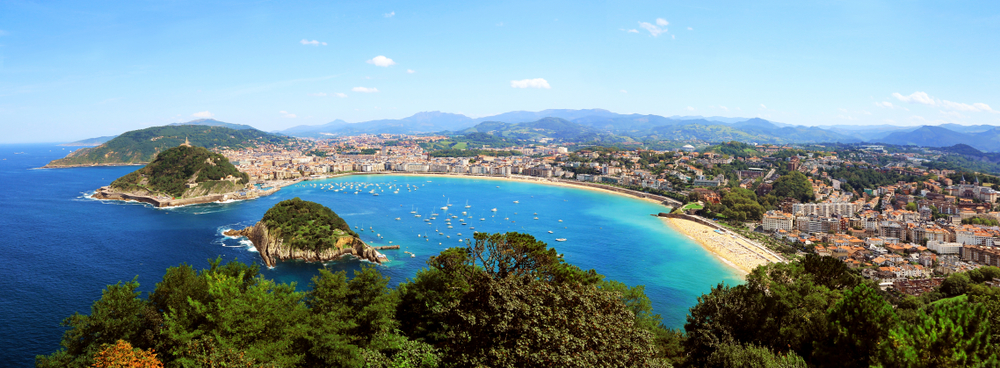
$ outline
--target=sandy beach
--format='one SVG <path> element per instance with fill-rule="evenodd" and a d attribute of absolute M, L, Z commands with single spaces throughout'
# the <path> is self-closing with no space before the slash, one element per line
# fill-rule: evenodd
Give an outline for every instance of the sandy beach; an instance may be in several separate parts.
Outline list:
<path fill-rule="evenodd" d="M 758 266 L 774 262 L 781 262 L 782 260 L 759 249 L 757 245 L 750 244 L 741 237 L 733 237 L 728 234 L 720 234 L 710 227 L 690 220 L 671 218 L 663 218 L 665 222 L 674 228 L 700 244 L 705 248 L 722 259 L 729 265 L 748 273 Z"/>

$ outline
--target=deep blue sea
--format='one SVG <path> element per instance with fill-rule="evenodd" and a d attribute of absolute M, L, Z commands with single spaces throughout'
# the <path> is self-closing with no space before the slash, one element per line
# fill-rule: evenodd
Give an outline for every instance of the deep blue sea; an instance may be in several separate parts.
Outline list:
<path fill-rule="evenodd" d="M 72 149 L 51 144 L 0 145 L 0 250 L 5 260 L 0 276 L 0 346 L 0 362 L 5 366 L 31 366 L 35 355 L 55 352 L 64 329 L 59 323 L 75 311 L 89 314 L 89 307 L 105 286 L 137 277 L 143 291 L 150 292 L 168 267 L 186 263 L 203 269 L 213 257 L 263 264 L 247 242 L 222 236 L 223 230 L 253 225 L 275 202 L 296 197 L 325 204 L 346 220 L 371 245 L 401 244 L 402 249 L 382 251 L 392 260 L 378 268 L 396 284 L 414 276 L 430 257 L 470 236 L 474 232 L 526 232 L 556 248 L 568 262 L 630 285 L 644 285 L 655 310 L 669 327 L 682 327 L 687 310 L 696 303 L 696 298 L 720 282 L 741 283 L 741 275 L 652 215 L 667 208 L 637 199 L 592 190 L 499 180 L 390 175 L 356 176 L 300 183 L 258 200 L 157 210 L 147 205 L 87 199 L 86 194 L 139 167 L 34 169 L 63 156 Z M 262 271 L 265 277 L 306 287 L 322 265 L 293 262 Z M 328 264 L 327 268 L 353 270 L 361 268 L 359 260 L 342 260 Z M 457 215 L 449 230 L 444 219 Z M 435 212 L 438 216 L 428 224 L 425 220 Z"/>

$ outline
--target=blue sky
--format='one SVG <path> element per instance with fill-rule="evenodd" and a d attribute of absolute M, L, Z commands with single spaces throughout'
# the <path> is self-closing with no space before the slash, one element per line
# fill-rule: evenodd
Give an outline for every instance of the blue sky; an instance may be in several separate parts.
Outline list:
<path fill-rule="evenodd" d="M 899 1 L 673 2 L 512 1 L 492 4 L 476 2 L 211 2 L 197 1 L 59 2 L 0 1 L 0 123 L 5 133 L 0 142 L 67 141 L 205 117 L 272 130 L 344 119 L 350 122 L 405 117 L 421 111 L 445 111 L 477 117 L 517 110 L 600 108 L 622 113 L 754 117 L 801 125 L 850 125 L 1000 124 L 1000 5 L 994 1 L 966 2 Z"/>

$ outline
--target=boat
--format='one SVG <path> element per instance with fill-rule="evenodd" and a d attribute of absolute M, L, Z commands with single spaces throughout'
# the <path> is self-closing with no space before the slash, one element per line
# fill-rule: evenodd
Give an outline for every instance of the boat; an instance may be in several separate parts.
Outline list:
<path fill-rule="evenodd" d="M 465 206 L 465 208 L 470 208 L 472 207 L 468 204 L 468 200 Z"/>
<path fill-rule="evenodd" d="M 520 202 L 516 200 L 512 202 L 516 204 Z"/>
<path fill-rule="evenodd" d="M 372 193 L 373 196 L 379 196 L 379 194 L 377 193 Z"/>
<path fill-rule="evenodd" d="M 549 234 L 552 234 L 554 232 L 552 231 L 548 231 Z"/>
<path fill-rule="evenodd" d="M 538 220 L 538 217 L 535 217 L 532 219 L 537 220 Z"/>
<path fill-rule="evenodd" d="M 497 208 L 494 208 L 490 211 L 494 212 L 497 212 Z"/>
<path fill-rule="evenodd" d="M 564 220 L 559 219 L 558 222 L 562 222 Z"/>
<path fill-rule="evenodd" d="M 567 240 L 566 238 L 556 238 L 558 239 L 554 239 L 559 242 L 563 242 Z"/>
<path fill-rule="evenodd" d="M 485 218 L 480 218 L 480 221 L 485 221 Z"/>

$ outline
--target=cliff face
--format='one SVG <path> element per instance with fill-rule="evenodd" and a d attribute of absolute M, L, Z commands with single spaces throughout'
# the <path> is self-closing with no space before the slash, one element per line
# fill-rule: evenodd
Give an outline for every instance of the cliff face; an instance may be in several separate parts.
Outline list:
<path fill-rule="evenodd" d="M 325 262 L 337 259 L 349 254 L 361 259 L 380 264 L 388 259 L 385 256 L 356 237 L 343 237 L 338 240 L 336 247 L 319 252 L 307 250 L 291 249 L 283 244 L 283 240 L 270 234 L 266 225 L 261 221 L 253 226 L 239 230 L 232 230 L 225 233 L 229 236 L 242 236 L 248 238 L 255 246 L 267 266 L 272 267 L 279 261 L 294 259 L 302 260 L 308 262 Z"/>

